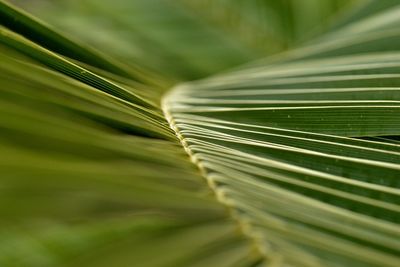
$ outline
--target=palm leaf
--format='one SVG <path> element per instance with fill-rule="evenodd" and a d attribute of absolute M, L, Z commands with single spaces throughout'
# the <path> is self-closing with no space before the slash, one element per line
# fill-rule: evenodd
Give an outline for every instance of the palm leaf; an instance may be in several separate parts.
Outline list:
<path fill-rule="evenodd" d="M 279 51 L 301 39 L 310 22 L 296 1 L 287 1 L 277 4 L 272 1 L 246 2 L 204 1 L 135 1 L 131 4 L 114 1 L 87 1 L 85 10 L 76 4 L 64 2 L 46 7 L 55 12 L 48 14 L 49 21 L 60 22 L 60 8 L 70 7 L 73 12 L 65 15 L 92 29 L 100 14 L 107 14 L 118 25 L 104 30 L 114 37 L 115 51 L 98 50 L 74 40 L 8 3 L 0 2 L 0 148 L 0 204 L 0 266 L 128 266 L 161 267 L 196 266 L 242 267 L 277 266 L 397 266 L 400 259 L 400 193 L 398 179 L 400 172 L 400 116 L 399 63 L 396 1 L 373 1 L 356 6 L 318 37 L 284 53 L 244 65 L 214 76 L 169 87 L 176 80 L 200 77 Z M 101 43 L 83 27 L 71 30 L 66 23 L 61 28 L 93 45 Z M 259 25 L 291 25 L 275 33 L 267 30 L 258 36 L 252 26 Z M 329 15 L 338 9 L 335 0 L 324 5 L 317 1 L 307 1 L 309 6 L 324 8 Z M 138 25 L 151 10 L 163 18 L 158 23 Z M 131 42 L 137 51 L 157 51 L 157 54 L 131 53 L 122 48 Z M 267 10 L 273 14 L 293 14 L 290 19 L 268 18 L 263 15 Z M 262 47 L 269 38 L 274 38 L 279 47 Z M 130 38 L 116 29 L 134 33 Z M 130 18 L 129 11 L 137 11 L 138 17 Z M 311 21 L 324 21 L 323 17 L 315 16 Z M 174 21 L 170 26 L 163 25 L 164 21 Z M 209 47 L 198 41 L 209 40 Z M 32 12 L 41 12 L 31 6 Z M 248 35 L 242 30 L 251 29 Z"/>

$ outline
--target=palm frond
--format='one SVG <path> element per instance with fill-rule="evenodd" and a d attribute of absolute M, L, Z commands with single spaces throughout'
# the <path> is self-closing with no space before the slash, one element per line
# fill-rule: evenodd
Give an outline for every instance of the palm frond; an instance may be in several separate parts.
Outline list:
<path fill-rule="evenodd" d="M 257 241 L 260 250 L 271 264 L 279 262 L 295 266 L 394 266 L 399 263 L 400 233 L 397 226 L 400 221 L 400 193 L 398 179 L 400 175 L 400 147 L 395 143 L 400 134 L 400 91 L 398 83 L 399 69 L 397 43 L 376 38 L 371 48 L 380 53 L 370 54 L 370 40 L 363 40 L 360 35 L 347 36 L 347 31 L 343 30 L 321 44 L 307 48 L 311 56 L 299 56 L 293 61 L 290 54 L 279 61 L 245 67 L 233 72 L 196 82 L 178 86 L 164 99 L 164 112 L 192 159 L 200 168 L 221 202 L 233 209 L 237 220 L 246 226 L 247 234 Z M 319 53 L 316 60 L 317 48 L 327 43 L 333 43 L 338 46 Z M 357 48 L 339 41 L 347 38 L 357 42 Z M 393 52 L 383 50 L 384 45 L 390 45 Z M 383 136 L 394 142 L 387 142 L 377 139 Z M 379 17 L 395 11 L 387 10 L 380 13 Z M 365 29 L 365 35 L 371 36 L 371 32 Z M 383 26 L 391 27 L 391 22 Z"/>
<path fill-rule="evenodd" d="M 54 266 L 233 267 L 294 266 L 397 266 L 400 259 L 400 186 L 398 180 L 400 173 L 400 88 L 397 2 L 388 0 L 351 5 L 353 9 L 342 14 L 342 20 L 330 26 L 326 17 L 336 14 L 347 1 L 307 1 L 307 6 L 324 12 L 303 18 L 305 10 L 297 1 L 171 1 L 88 1 L 82 2 L 60 1 L 46 6 L 52 13 L 41 14 L 80 42 L 10 4 L 0 1 L 0 238 L 0 266 L 38 267 Z M 324 24 L 326 32 L 294 49 L 265 59 L 261 58 L 307 39 L 303 34 L 314 24 Z M 236 68 L 210 77 L 169 87 L 177 81 L 210 75 L 230 67 Z M 32 12 L 40 13 L 40 9 L 25 3 Z M 270 38 L 276 40 L 275 45 L 264 46 Z M 261 59 L 238 67 L 234 66 L 254 59 Z M 104 28 L 101 36 L 98 25 Z"/>

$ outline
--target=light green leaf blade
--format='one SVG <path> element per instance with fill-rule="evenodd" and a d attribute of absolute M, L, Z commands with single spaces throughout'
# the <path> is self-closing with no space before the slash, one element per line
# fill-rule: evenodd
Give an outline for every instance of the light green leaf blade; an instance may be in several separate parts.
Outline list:
<path fill-rule="evenodd" d="M 75 12 L 63 18 L 78 17 L 81 28 L 65 30 L 94 45 L 108 56 L 73 41 L 34 18 L 1 1 L 0 70 L 0 227 L 0 266 L 87 266 L 201 267 L 322 266 L 398 266 L 400 250 L 400 195 L 398 178 L 400 174 L 399 65 L 396 3 L 373 1 L 318 39 L 288 53 L 256 62 L 203 80 L 179 85 L 161 99 L 173 80 L 201 77 L 272 52 L 272 47 L 260 48 L 267 38 L 283 39 L 279 49 L 298 39 L 308 26 L 326 20 L 318 16 L 274 18 L 253 15 L 268 8 L 272 14 L 300 16 L 308 9 L 293 1 L 278 2 L 212 1 L 156 1 L 127 3 L 120 1 L 87 1 L 82 11 L 77 3 L 58 2 L 53 17 L 63 25 L 59 11 L 68 6 Z M 254 23 L 270 22 L 289 26 L 276 32 L 255 34 L 257 28 L 249 30 L 250 42 L 242 31 Z M 93 29 L 101 16 L 117 24 L 106 28 L 108 44 L 102 48 Z M 332 14 L 338 9 L 333 2 L 307 1 L 307 7 L 326 7 L 325 14 Z M 151 14 L 154 10 L 154 24 L 137 25 Z M 147 72 L 148 67 L 158 70 L 164 77 Z M 230 18 L 241 18 L 235 23 L 228 22 Z M 15 16 L 19 23 L 11 23 Z"/>
<path fill-rule="evenodd" d="M 400 135 L 400 101 L 398 46 L 396 42 L 389 43 L 395 52 L 384 51 L 388 40 L 377 39 L 373 49 L 382 53 L 366 54 L 367 50 L 344 46 L 346 56 L 334 51 L 330 54 L 297 57 L 283 56 L 281 60 L 245 66 L 234 71 L 202 80 L 177 86 L 164 99 L 163 109 L 172 127 L 180 138 L 182 144 L 208 180 L 221 202 L 235 210 L 237 220 L 248 225 L 248 235 L 257 241 L 267 261 L 292 266 L 397 266 L 399 261 L 400 185 L 398 181 L 400 174 L 400 147 L 396 142 Z M 357 36 L 350 36 L 356 41 L 365 46 Z M 309 51 L 314 53 L 317 48 L 310 45 Z"/>

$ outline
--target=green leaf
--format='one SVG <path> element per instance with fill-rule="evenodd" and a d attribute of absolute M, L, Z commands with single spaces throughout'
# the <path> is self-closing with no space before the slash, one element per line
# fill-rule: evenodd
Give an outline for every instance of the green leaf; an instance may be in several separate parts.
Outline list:
<path fill-rule="evenodd" d="M 167 118 L 194 162 L 199 166 L 218 196 L 219 201 L 230 207 L 238 213 L 236 219 L 249 225 L 249 236 L 257 239 L 266 259 L 296 266 L 395 266 L 399 263 L 400 234 L 398 226 L 400 222 L 400 148 L 396 141 L 400 135 L 400 101 L 398 53 L 383 52 L 370 55 L 361 55 L 352 52 L 354 48 L 344 47 L 348 56 L 319 55 L 320 59 L 298 58 L 292 63 L 290 56 L 283 61 L 244 67 L 236 71 L 176 87 L 164 100 L 163 108 Z M 386 40 L 377 39 L 376 50 L 381 49 Z M 395 142 L 382 142 L 381 137 Z M 398 49 L 397 43 L 391 43 L 392 47 Z M 351 36 L 361 44 L 362 40 Z"/>
<path fill-rule="evenodd" d="M 54 2 L 44 1 L 16 2 L 54 23 L 69 35 L 79 36 L 80 41 L 74 41 L 56 29 L 5 2 L 0 3 L 0 266 L 11 267 L 81 266 L 206 267 L 316 266 L 397 266 L 400 261 L 400 145 L 400 58 L 398 40 L 398 3 L 394 1 L 370 1 L 353 5 L 347 1 L 259 1 L 163 1 L 117 1 Z M 308 42 L 279 55 L 262 58 L 304 40 Z M 215 74 L 205 79 L 171 86 L 174 81 L 202 77 Z M 215 72 L 252 60 L 261 59 L 220 74 Z M 341 16 L 335 16 L 338 10 L 349 12 Z M 325 29 L 323 33 L 313 39 L 309 37 Z M 329 28 L 328 17 L 336 19 Z"/>

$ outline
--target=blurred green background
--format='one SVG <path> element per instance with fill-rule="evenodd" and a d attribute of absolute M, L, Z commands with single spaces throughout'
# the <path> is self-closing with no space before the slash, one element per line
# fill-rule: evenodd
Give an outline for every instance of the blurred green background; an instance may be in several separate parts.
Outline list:
<path fill-rule="evenodd" d="M 236 65 L 276 53 L 298 45 L 323 32 L 348 11 L 360 2 L 352 0 L 204 0 L 84 0 L 60 0 L 56 1 L 46 0 L 13 0 L 13 2 L 61 30 L 68 35 L 87 43 L 127 64 L 137 63 L 178 80 L 198 79 Z"/>

